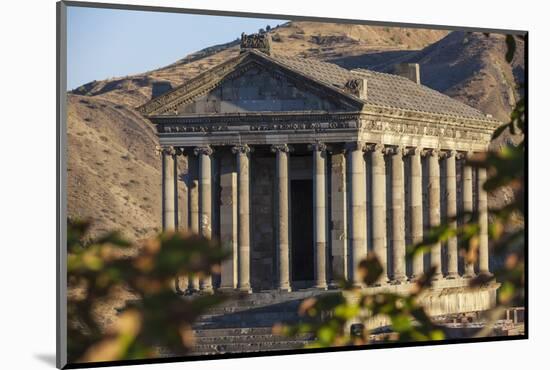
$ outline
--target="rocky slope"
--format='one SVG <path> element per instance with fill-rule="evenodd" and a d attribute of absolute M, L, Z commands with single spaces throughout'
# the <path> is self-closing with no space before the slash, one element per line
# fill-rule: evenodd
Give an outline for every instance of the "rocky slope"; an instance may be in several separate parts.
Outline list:
<path fill-rule="evenodd" d="M 234 41 L 226 44 L 214 46 L 192 54 L 168 66 L 137 75 L 91 82 L 72 91 L 68 96 L 69 190 L 69 216 L 94 219 L 94 233 L 113 228 L 123 229 L 129 238 L 140 239 L 159 229 L 161 197 L 160 174 L 160 159 L 155 153 L 156 140 L 153 128 L 133 108 L 147 101 L 151 94 L 152 82 L 160 80 L 170 81 L 174 87 L 240 52 L 238 42 Z M 423 83 L 484 111 L 503 121 L 508 116 L 511 104 L 517 97 L 513 87 L 514 76 L 523 75 L 522 44 L 511 68 L 503 59 L 504 37 L 496 35 L 467 34 L 447 31 L 333 24 L 310 22 L 290 22 L 271 30 L 274 53 L 316 58 L 336 63 L 349 68 L 361 67 L 382 70 L 397 62 L 420 62 Z"/>
<path fill-rule="evenodd" d="M 161 200 L 160 193 L 160 160 L 155 151 L 157 141 L 152 127 L 132 109 L 124 105 L 99 97 L 83 97 L 70 94 L 68 104 L 68 212 L 70 217 L 89 218 L 94 220 L 93 233 L 114 229 L 123 229 L 127 237 L 134 239 L 158 230 Z"/>
<path fill-rule="evenodd" d="M 421 83 L 455 98 L 486 113 L 490 114 L 502 121 L 507 120 L 511 110 L 518 98 L 518 93 L 516 86 L 516 81 L 522 81 L 524 73 L 523 42 L 518 39 L 518 46 L 514 60 L 510 65 L 504 58 L 506 50 L 504 35 L 497 34 L 485 35 L 481 33 L 452 32 L 445 37 L 422 50 L 412 51 L 393 51 L 335 58 L 331 61 L 347 68 L 367 68 L 383 72 L 390 72 L 393 65 L 397 63 L 419 63 L 421 67 Z"/>

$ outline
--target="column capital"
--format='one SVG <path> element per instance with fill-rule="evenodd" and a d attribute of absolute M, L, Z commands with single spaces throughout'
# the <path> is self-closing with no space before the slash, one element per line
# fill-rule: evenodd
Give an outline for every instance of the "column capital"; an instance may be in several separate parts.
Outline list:
<path fill-rule="evenodd" d="M 346 142 L 344 146 L 344 151 L 354 151 L 358 150 L 365 151 L 365 143 L 360 141 L 356 141 L 354 142 Z"/>
<path fill-rule="evenodd" d="M 446 150 L 442 152 L 442 158 L 448 158 L 457 157 L 457 151 L 453 149 L 449 149 L 451 150 Z"/>
<path fill-rule="evenodd" d="M 434 157 L 438 158 L 438 159 L 443 157 L 443 154 L 440 149 L 434 148 L 430 148 L 432 149 L 423 149 L 422 151 L 422 155 L 428 157 Z"/>
<path fill-rule="evenodd" d="M 384 154 L 386 147 L 384 144 L 378 143 L 371 143 L 373 144 L 368 144 L 365 146 L 365 150 L 368 151 L 370 151 L 376 153 Z"/>
<path fill-rule="evenodd" d="M 456 154 L 456 158 L 462 160 L 467 160 L 471 158 L 472 158 L 473 154 L 475 154 L 471 151 L 465 151 L 463 152 L 459 152 Z"/>
<path fill-rule="evenodd" d="M 308 145 L 308 149 L 311 150 L 315 151 L 319 151 L 323 152 L 327 150 L 327 145 L 321 142 L 317 142 L 309 144 Z"/>
<path fill-rule="evenodd" d="M 292 151 L 293 149 L 292 147 L 287 145 L 288 144 L 275 144 L 271 146 L 271 150 L 273 153 L 280 152 L 288 153 Z"/>
<path fill-rule="evenodd" d="M 210 145 L 204 145 L 206 146 L 195 147 L 194 150 L 194 154 L 197 155 L 205 155 L 209 156 L 213 154 L 214 150 L 213 149 Z"/>
<path fill-rule="evenodd" d="M 252 148 L 245 144 L 241 144 L 243 145 L 236 145 L 231 148 L 232 153 L 235 154 L 248 154 L 253 151 L 253 148 Z"/>
<path fill-rule="evenodd" d="M 176 148 L 175 148 L 172 146 L 156 146 L 155 150 L 157 154 L 164 155 L 162 154 L 173 155 L 177 155 L 177 153 Z"/>
<path fill-rule="evenodd" d="M 408 148 L 404 148 L 404 155 L 409 156 L 411 156 L 422 155 L 424 150 L 422 147 L 406 147 Z"/>
<path fill-rule="evenodd" d="M 175 155 L 178 156 L 184 155 L 185 151 L 185 148 L 183 147 L 175 147 Z"/>
<path fill-rule="evenodd" d="M 391 155 L 398 155 L 405 156 L 407 152 L 406 153 L 406 149 L 403 146 L 399 145 L 395 146 L 387 146 L 384 151 L 385 151 L 386 154 Z"/>

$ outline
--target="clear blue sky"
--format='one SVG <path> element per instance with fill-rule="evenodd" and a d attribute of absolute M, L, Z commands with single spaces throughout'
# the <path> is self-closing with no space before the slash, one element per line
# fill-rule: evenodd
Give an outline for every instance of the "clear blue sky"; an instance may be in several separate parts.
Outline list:
<path fill-rule="evenodd" d="M 72 89 L 88 82 L 143 72 L 170 64 L 190 53 L 206 47 L 235 40 L 242 32 L 253 33 L 269 24 L 272 28 L 287 21 L 281 20 L 197 15 L 125 10 L 99 9 L 80 7 L 68 7 L 67 56 L 68 89 Z"/>

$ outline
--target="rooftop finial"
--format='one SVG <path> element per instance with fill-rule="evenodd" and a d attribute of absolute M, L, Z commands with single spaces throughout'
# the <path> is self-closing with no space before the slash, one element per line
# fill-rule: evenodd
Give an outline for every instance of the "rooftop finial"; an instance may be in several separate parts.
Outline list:
<path fill-rule="evenodd" d="M 264 53 L 270 56 L 271 48 L 271 37 L 269 33 L 259 33 L 247 35 L 243 32 L 241 35 L 241 43 L 240 45 L 241 53 L 253 49 L 255 49 Z"/>

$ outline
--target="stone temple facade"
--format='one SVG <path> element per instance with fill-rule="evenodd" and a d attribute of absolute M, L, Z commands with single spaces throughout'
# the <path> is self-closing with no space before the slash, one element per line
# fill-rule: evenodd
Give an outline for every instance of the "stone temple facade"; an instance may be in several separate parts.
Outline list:
<path fill-rule="evenodd" d="M 486 176 L 485 169 L 476 170 L 464 165 L 464 160 L 473 153 L 486 151 L 493 131 L 501 123 L 477 110 L 420 84 L 418 65 L 397 65 L 395 76 L 363 69 L 347 70 L 335 65 L 311 59 L 271 54 L 268 36 L 242 36 L 240 54 L 191 79 L 182 85 L 155 97 L 138 110 L 156 126 L 163 160 L 163 228 L 189 230 L 220 240 L 233 256 L 223 264 L 221 274 L 199 281 L 186 281 L 186 288 L 198 290 L 233 289 L 250 292 L 331 289 L 343 278 L 361 284 L 355 267 L 369 253 L 375 253 L 386 268 L 379 283 L 365 289 L 402 291 L 430 265 L 438 266 L 433 297 L 427 297 L 433 315 L 453 311 L 476 311 L 488 308 L 494 303 L 496 283 L 478 291 L 468 291 L 468 279 L 479 273 L 489 273 L 487 197 L 481 186 Z M 410 261 L 406 259 L 405 246 L 421 239 L 428 228 L 439 224 L 461 210 L 478 212 L 481 229 L 478 266 L 467 264 L 459 254 L 456 238 L 433 249 L 431 254 Z"/>

